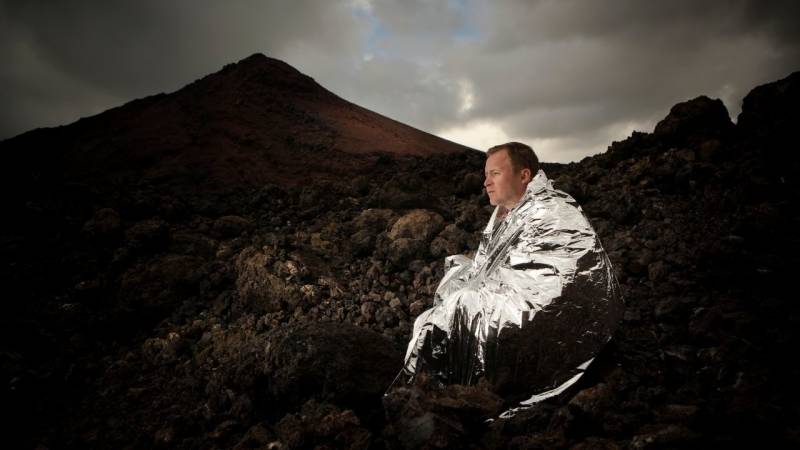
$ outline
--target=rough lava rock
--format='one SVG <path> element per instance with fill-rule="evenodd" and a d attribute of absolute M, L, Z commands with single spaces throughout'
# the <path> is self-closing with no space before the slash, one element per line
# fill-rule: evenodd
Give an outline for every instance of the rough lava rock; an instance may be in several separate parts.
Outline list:
<path fill-rule="evenodd" d="M 677 104 L 672 107 L 667 117 L 658 122 L 653 133 L 655 137 L 662 139 L 667 143 L 690 143 L 700 139 L 718 139 L 727 137 L 733 130 L 734 126 L 722 101 L 718 99 L 711 99 L 705 96 L 701 96 L 694 99 Z"/>
<path fill-rule="evenodd" d="M 266 371 L 269 375 L 269 392 L 274 399 L 290 411 L 310 398 L 345 406 L 360 411 L 367 411 L 373 414 L 380 397 L 400 370 L 402 363 L 402 352 L 391 340 L 380 334 L 353 325 L 329 322 L 312 322 L 275 330 L 267 339 Z"/>
<path fill-rule="evenodd" d="M 391 439 L 399 441 L 406 449 L 457 448 L 485 448 L 485 444 L 480 441 L 481 436 L 488 428 L 487 421 L 501 412 L 503 400 L 494 394 L 485 386 L 469 386 L 453 385 L 442 388 L 436 387 L 422 376 L 413 385 L 398 387 L 390 391 L 383 400 L 389 425 L 386 432 Z"/>

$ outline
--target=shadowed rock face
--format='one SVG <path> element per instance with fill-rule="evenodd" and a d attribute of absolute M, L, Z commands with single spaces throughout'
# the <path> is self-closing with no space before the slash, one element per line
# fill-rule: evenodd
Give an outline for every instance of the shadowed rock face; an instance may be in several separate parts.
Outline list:
<path fill-rule="evenodd" d="M 347 323 L 309 322 L 296 326 L 273 330 L 268 338 L 266 353 L 266 370 L 269 374 L 269 394 L 290 411 L 296 409 L 310 397 L 314 397 L 361 412 L 375 414 L 380 398 L 402 366 L 402 353 L 389 338 L 373 331 Z"/>
<path fill-rule="evenodd" d="M 797 348 L 800 315 L 791 293 L 798 253 L 798 177 L 795 103 L 798 75 L 756 88 L 747 98 L 736 126 L 718 102 L 702 97 L 675 106 L 653 134 L 638 133 L 579 163 L 543 166 L 556 187 L 570 193 L 582 204 L 612 261 L 627 303 L 619 331 L 575 389 L 506 420 L 482 421 L 500 411 L 503 399 L 479 386 L 436 390 L 424 383 L 381 395 L 400 365 L 414 318 L 431 304 L 445 254 L 473 252 L 491 210 L 480 186 L 484 157 L 346 103 L 281 62 L 256 55 L 169 95 L 150 97 L 64 127 L 36 131 L 2 142 L 6 219 L 0 241 L 5 288 L 0 369 L 8 385 L 2 402 L 13 447 L 259 448 L 278 442 L 286 448 L 415 448 L 714 447 L 735 444 L 774 447 L 798 445 L 798 374 L 788 349 Z"/>
<path fill-rule="evenodd" d="M 756 87 L 742 101 L 742 111 L 738 117 L 739 126 L 756 137 L 761 138 L 773 133 L 785 133 L 791 131 L 797 122 L 799 113 L 797 106 L 800 101 L 800 72 L 796 72 L 784 79 Z"/>
<path fill-rule="evenodd" d="M 672 107 L 668 116 L 659 122 L 654 129 L 654 135 L 665 143 L 686 144 L 711 139 L 726 139 L 733 130 L 733 124 L 723 103 L 718 99 L 711 99 L 705 96 L 701 96 L 692 100 L 680 103 Z"/>

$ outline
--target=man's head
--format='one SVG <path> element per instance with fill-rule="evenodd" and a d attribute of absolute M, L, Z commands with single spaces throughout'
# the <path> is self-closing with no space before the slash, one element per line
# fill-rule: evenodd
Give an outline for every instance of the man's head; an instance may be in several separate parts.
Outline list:
<path fill-rule="evenodd" d="M 532 149 L 527 145 L 516 142 L 510 142 L 490 148 L 487 152 L 487 158 L 485 166 L 485 180 L 484 185 L 492 205 L 501 205 L 510 210 L 522 197 L 528 184 L 539 169 L 538 159 Z"/>

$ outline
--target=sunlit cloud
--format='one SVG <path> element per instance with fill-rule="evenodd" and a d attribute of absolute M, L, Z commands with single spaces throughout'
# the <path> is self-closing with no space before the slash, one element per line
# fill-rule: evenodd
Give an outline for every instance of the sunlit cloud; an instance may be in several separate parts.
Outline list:
<path fill-rule="evenodd" d="M 509 137 L 499 125 L 490 121 L 482 120 L 478 120 L 462 125 L 441 130 L 435 134 L 439 136 L 454 142 L 484 151 L 493 146 L 502 143 L 510 141 Z"/>
<path fill-rule="evenodd" d="M 459 113 L 462 114 L 469 112 L 473 108 L 475 99 L 473 86 L 470 81 L 466 79 L 463 79 L 458 81 L 460 104 L 459 109 Z"/>

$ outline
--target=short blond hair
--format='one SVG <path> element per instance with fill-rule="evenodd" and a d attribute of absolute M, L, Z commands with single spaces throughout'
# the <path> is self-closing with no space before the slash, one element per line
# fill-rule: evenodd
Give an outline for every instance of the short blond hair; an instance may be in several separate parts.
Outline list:
<path fill-rule="evenodd" d="M 535 176 L 539 169 L 539 163 L 538 158 L 532 148 L 525 144 L 517 142 L 509 142 L 507 143 L 494 146 L 487 150 L 487 157 L 502 150 L 506 150 L 511 161 L 513 170 L 517 173 L 526 168 L 531 171 L 531 177 Z"/>

